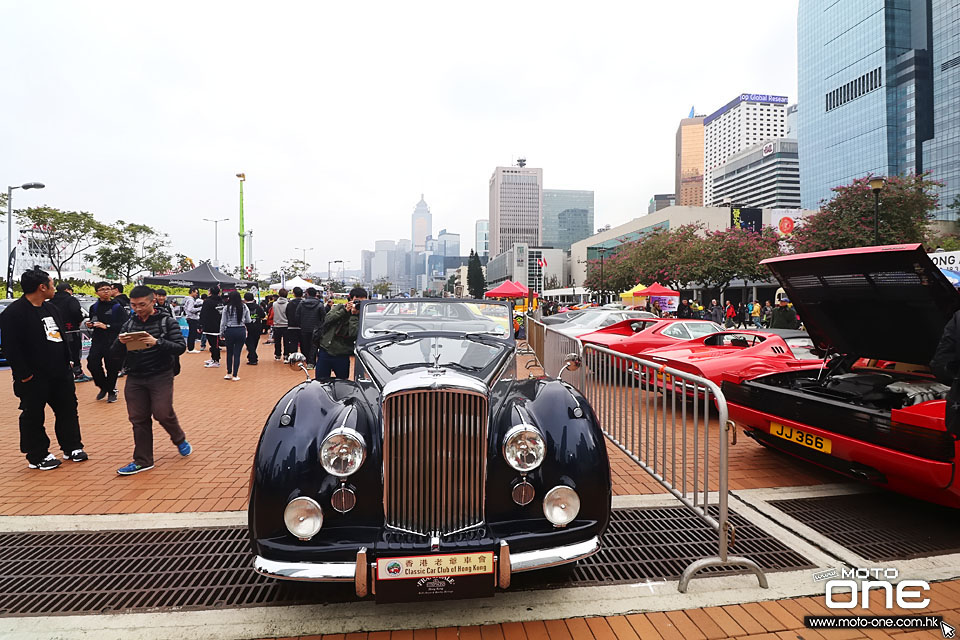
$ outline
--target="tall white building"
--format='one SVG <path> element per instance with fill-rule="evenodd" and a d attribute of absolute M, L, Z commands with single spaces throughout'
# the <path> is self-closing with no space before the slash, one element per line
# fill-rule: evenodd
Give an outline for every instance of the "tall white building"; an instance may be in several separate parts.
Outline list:
<path fill-rule="evenodd" d="M 717 206 L 713 191 L 713 173 L 733 155 L 759 143 L 786 136 L 787 97 L 762 94 L 745 94 L 740 95 L 704 119 L 704 206 Z"/>
<path fill-rule="evenodd" d="M 489 255 L 489 230 L 490 228 L 488 219 L 476 220 L 475 227 L 475 251 L 478 256 L 483 257 Z"/>
<path fill-rule="evenodd" d="M 432 215 L 428 206 L 424 199 L 424 195 L 421 193 L 421 200 L 418 202 L 412 215 L 412 221 L 411 238 L 414 251 L 425 251 L 426 238 L 432 235 Z"/>
<path fill-rule="evenodd" d="M 491 258 L 510 250 L 515 243 L 525 243 L 531 246 L 539 246 L 541 242 L 541 234 L 543 202 L 542 169 L 525 167 L 521 159 L 518 166 L 510 167 L 497 167 L 489 180 L 489 254 Z"/>

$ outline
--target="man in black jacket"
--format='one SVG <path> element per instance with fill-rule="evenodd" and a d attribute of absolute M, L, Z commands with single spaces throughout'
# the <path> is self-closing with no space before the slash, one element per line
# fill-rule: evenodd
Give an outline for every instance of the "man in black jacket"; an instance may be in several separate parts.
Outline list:
<path fill-rule="evenodd" d="M 317 295 L 317 291 L 313 286 L 306 289 L 306 294 L 297 311 L 299 318 L 300 332 L 302 337 L 301 342 L 301 350 L 306 359 L 308 369 L 314 369 L 316 364 L 317 348 L 313 340 L 314 329 L 322 325 L 326 310 L 322 302 Z"/>
<path fill-rule="evenodd" d="M 185 352 L 186 344 L 177 321 L 171 317 L 156 310 L 153 289 L 140 285 L 131 290 L 131 305 L 134 315 L 124 324 L 123 329 L 113 347 L 114 352 L 124 357 L 127 376 L 124 392 L 128 415 L 133 427 L 134 443 L 133 461 L 116 471 L 121 475 L 132 475 L 154 467 L 152 416 L 165 429 L 181 455 L 186 456 L 192 452 L 173 407 L 174 376 L 178 370 L 179 356 Z M 139 337 L 131 335 L 139 332 L 146 334 Z"/>
<path fill-rule="evenodd" d="M 288 323 L 287 329 L 285 334 L 286 354 L 291 354 L 296 352 L 301 349 L 303 338 L 300 326 L 299 308 L 303 300 L 303 289 L 295 286 L 292 290 L 295 298 L 288 303 L 286 312 Z"/>
<path fill-rule="evenodd" d="M 224 306 L 219 286 L 214 285 L 209 291 L 209 295 L 202 306 L 200 312 L 200 318 L 201 330 L 206 337 L 209 344 L 211 359 L 205 362 L 205 368 L 220 367 L 221 351 L 219 341 L 221 316 Z"/>
<path fill-rule="evenodd" d="M 24 295 L 10 305 L 0 316 L 0 335 L 2 346 L 12 370 L 14 394 L 20 399 L 20 451 L 26 455 L 29 468 L 44 470 L 56 469 L 61 463 L 49 450 L 50 441 L 44 429 L 45 407 L 49 403 L 55 415 L 55 433 L 65 459 L 81 462 L 88 459 L 81 440 L 74 380 L 71 370 L 71 355 L 63 333 L 64 323 L 57 309 L 46 301 L 52 298 L 55 290 L 52 279 L 47 272 L 36 267 L 21 274 L 21 283 Z"/>
<path fill-rule="evenodd" d="M 128 316 L 121 303 L 114 298 L 114 286 L 105 282 L 100 282 L 94 285 L 98 299 L 91 307 L 87 325 L 92 331 L 91 346 L 87 361 L 88 368 L 99 391 L 95 399 L 100 400 L 108 396 L 108 402 L 112 403 L 118 400 L 116 385 L 122 363 L 111 354 L 111 347 Z"/>
<path fill-rule="evenodd" d="M 951 386 L 945 405 L 945 419 L 947 431 L 952 434 L 954 439 L 960 439 L 960 376 L 960 331 L 960 311 L 957 311 L 946 324 L 934 356 L 930 363 L 931 370 L 940 382 Z"/>
<path fill-rule="evenodd" d="M 71 354 L 72 372 L 76 382 L 85 382 L 92 379 L 84 375 L 81 363 L 82 339 L 80 330 L 83 319 L 83 313 L 79 301 L 74 297 L 72 288 L 69 283 L 59 283 L 56 288 L 56 293 L 50 301 L 57 309 L 64 324 L 64 336 Z"/>

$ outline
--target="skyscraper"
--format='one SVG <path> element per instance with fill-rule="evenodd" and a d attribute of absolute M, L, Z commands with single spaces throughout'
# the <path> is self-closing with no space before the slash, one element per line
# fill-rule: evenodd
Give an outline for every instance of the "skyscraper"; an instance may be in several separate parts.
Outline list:
<path fill-rule="evenodd" d="M 572 244 L 593 234 L 594 216 L 594 191 L 543 189 L 543 224 L 541 240 L 543 246 L 556 248 L 569 249 Z"/>
<path fill-rule="evenodd" d="M 754 145 L 784 137 L 786 130 L 787 97 L 764 94 L 744 94 L 738 96 L 716 111 L 703 119 L 704 131 L 704 161 L 703 206 L 713 206 L 721 203 L 713 196 L 713 184 L 714 172 L 732 156 Z"/>
<path fill-rule="evenodd" d="M 514 243 L 527 243 L 533 246 L 539 246 L 541 238 L 543 197 L 542 180 L 542 169 L 525 167 L 523 159 L 515 167 L 497 167 L 490 178 L 489 187 L 490 256 L 494 257 L 512 248 Z"/>
<path fill-rule="evenodd" d="M 955 0 L 932 0 L 931 10 L 932 60 L 931 58 L 933 117 L 933 137 L 923 143 L 924 168 L 931 170 L 933 178 L 944 182 L 944 187 L 940 192 L 940 202 L 936 217 L 942 220 L 957 220 L 957 210 L 948 208 L 960 194 L 960 30 L 956 29 L 960 21 L 960 7 Z"/>
<path fill-rule="evenodd" d="M 432 215 L 428 206 L 424 199 L 424 195 L 421 193 L 421 200 L 418 202 L 412 215 L 412 233 L 411 238 L 414 251 L 424 251 L 426 247 L 426 238 L 432 235 Z"/>
<path fill-rule="evenodd" d="M 871 174 L 883 176 L 931 170 L 934 178 L 948 183 L 940 197 L 955 192 L 960 183 L 960 119 L 960 90 L 954 68 L 960 65 L 960 37 L 955 28 L 960 12 L 955 2 L 940 0 L 865 0 L 855 3 L 820 0 L 800 0 L 798 14 L 799 144 L 802 206 L 813 209 L 832 197 L 831 188 Z M 949 217 L 942 209 L 939 217 Z"/>
<path fill-rule="evenodd" d="M 675 203 L 680 206 L 703 206 L 704 141 L 703 116 L 681 119 L 676 135 Z"/>
<path fill-rule="evenodd" d="M 437 239 L 437 253 L 442 256 L 447 257 L 456 257 L 460 255 L 460 234 L 449 232 L 443 228 L 438 234 Z"/>
<path fill-rule="evenodd" d="M 487 219 L 476 220 L 475 227 L 475 251 L 480 257 L 489 256 L 489 220 Z"/>

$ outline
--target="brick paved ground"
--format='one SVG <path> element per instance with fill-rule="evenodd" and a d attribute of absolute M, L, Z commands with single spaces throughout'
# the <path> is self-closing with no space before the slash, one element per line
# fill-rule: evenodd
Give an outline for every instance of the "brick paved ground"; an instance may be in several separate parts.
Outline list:
<path fill-rule="evenodd" d="M 878 639 L 900 636 L 907 638 L 942 638 L 940 631 L 926 630 L 907 632 L 903 630 L 817 630 L 805 628 L 803 617 L 809 615 L 823 616 L 836 614 L 824 608 L 824 597 L 806 597 L 717 607 L 605 617 L 579 618 L 476 626 L 311 636 L 301 636 L 299 640 L 441 640 L 460 638 L 474 640 L 711 640 L 730 638 L 748 638 L 752 640 L 841 640 Z M 923 611 L 923 615 L 940 615 L 955 627 L 960 620 L 960 580 L 931 584 L 931 605 Z M 877 611 L 858 609 L 845 610 L 842 615 L 877 615 Z M 917 615 L 914 611 L 897 609 L 882 612 L 891 615 Z"/>
<path fill-rule="evenodd" d="M 239 382 L 223 381 L 224 369 L 203 369 L 204 354 L 186 354 L 182 357 L 183 371 L 176 379 L 175 404 L 183 427 L 196 453 L 182 459 L 160 426 L 155 426 L 156 468 L 135 476 L 119 477 L 114 470 L 132 460 L 132 434 L 123 399 L 114 404 L 94 400 L 98 389 L 88 382 L 77 386 L 83 441 L 91 459 L 81 464 L 66 462 L 58 469 L 50 471 L 29 470 L 19 448 L 17 426 L 18 412 L 9 370 L 0 372 L 0 473 L 0 515 L 83 514 L 241 510 L 246 508 L 248 480 L 253 455 L 264 421 L 279 397 L 304 375 L 272 359 L 272 345 L 260 345 L 261 361 L 257 367 L 241 366 Z M 731 489 L 805 485 L 837 481 L 840 477 L 767 450 L 741 435 L 730 456 Z M 663 488 L 623 454 L 610 445 L 615 495 L 635 495 L 663 492 Z M 48 409 L 48 434 L 53 436 L 53 418 Z M 50 451 L 59 454 L 55 441 Z"/>

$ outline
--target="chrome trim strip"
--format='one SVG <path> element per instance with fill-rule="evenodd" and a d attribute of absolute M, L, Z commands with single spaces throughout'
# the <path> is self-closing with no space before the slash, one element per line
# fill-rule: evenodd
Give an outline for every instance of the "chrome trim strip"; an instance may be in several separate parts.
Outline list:
<path fill-rule="evenodd" d="M 510 554 L 510 566 L 511 572 L 518 572 L 546 568 L 569 563 L 588 557 L 600 550 L 600 539 L 596 536 L 586 541 L 559 547 L 523 552 L 514 552 Z"/>
<path fill-rule="evenodd" d="M 424 390 L 463 390 L 486 395 L 489 388 L 482 381 L 449 369 L 421 370 L 398 377 L 386 383 L 383 388 L 382 393 L 384 397 L 403 391 Z"/>
<path fill-rule="evenodd" d="M 293 562 L 279 562 L 266 559 L 258 555 L 254 560 L 254 570 L 263 575 L 275 578 L 289 580 L 312 581 L 351 582 L 355 581 L 356 562 L 301 563 Z"/>

